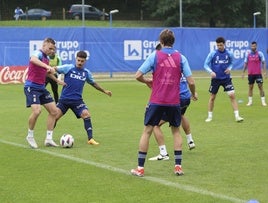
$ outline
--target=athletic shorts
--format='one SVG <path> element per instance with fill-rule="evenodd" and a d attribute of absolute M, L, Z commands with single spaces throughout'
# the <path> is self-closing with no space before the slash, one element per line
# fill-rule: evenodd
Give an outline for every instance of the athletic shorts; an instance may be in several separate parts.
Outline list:
<path fill-rule="evenodd" d="M 262 74 L 257 74 L 255 75 L 248 75 L 248 84 L 254 84 L 256 80 L 257 85 L 258 84 L 262 84 L 263 83 L 263 79 Z"/>
<path fill-rule="evenodd" d="M 191 99 L 181 99 L 180 101 L 180 105 L 181 115 L 184 115 L 189 105 L 190 105 Z"/>
<path fill-rule="evenodd" d="M 54 101 L 53 98 L 48 90 L 44 89 L 39 89 L 31 87 L 24 87 L 24 91 L 26 98 L 26 107 L 30 107 L 33 104 L 38 104 L 42 105 L 53 102 Z"/>
<path fill-rule="evenodd" d="M 86 109 L 88 110 L 88 108 L 84 102 L 83 100 L 62 100 L 60 99 L 57 105 L 58 108 L 62 111 L 63 115 L 69 110 L 67 109 L 71 109 L 76 116 L 77 118 L 81 118 L 82 111 Z"/>
<path fill-rule="evenodd" d="M 232 79 L 231 78 L 221 79 L 217 79 L 213 78 L 212 80 L 211 78 L 211 84 L 209 90 L 209 92 L 213 94 L 217 94 L 220 87 L 221 85 L 224 89 L 224 92 L 233 91 L 234 89 L 234 87 L 232 83 Z"/>
<path fill-rule="evenodd" d="M 168 121 L 170 126 L 179 127 L 181 123 L 181 116 L 180 109 L 180 105 L 172 106 L 166 106 L 151 104 L 149 104 L 145 111 L 144 124 L 145 126 L 149 125 L 154 126 L 158 125 L 163 116 L 166 115 L 167 119 L 165 120 Z"/>

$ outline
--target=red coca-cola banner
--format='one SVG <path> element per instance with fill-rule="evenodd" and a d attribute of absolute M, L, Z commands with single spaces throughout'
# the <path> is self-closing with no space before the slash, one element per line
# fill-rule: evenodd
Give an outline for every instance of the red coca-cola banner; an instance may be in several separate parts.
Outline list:
<path fill-rule="evenodd" d="M 21 84 L 25 82 L 27 76 L 28 70 L 28 66 L 4 66 L 6 67 L 0 66 L 0 84 Z"/>

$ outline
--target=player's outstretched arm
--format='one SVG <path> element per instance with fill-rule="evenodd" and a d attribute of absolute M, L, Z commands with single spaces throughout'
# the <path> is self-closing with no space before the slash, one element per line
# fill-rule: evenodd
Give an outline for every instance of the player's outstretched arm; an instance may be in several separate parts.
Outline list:
<path fill-rule="evenodd" d="M 102 92 L 111 97 L 112 96 L 112 92 L 108 90 L 103 89 L 98 83 L 94 82 L 92 85 L 94 88 Z"/>

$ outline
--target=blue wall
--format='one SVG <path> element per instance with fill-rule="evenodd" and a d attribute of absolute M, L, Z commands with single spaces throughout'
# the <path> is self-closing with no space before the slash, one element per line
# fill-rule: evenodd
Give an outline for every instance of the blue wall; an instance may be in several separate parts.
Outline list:
<path fill-rule="evenodd" d="M 159 34 L 163 28 L 91 28 L 87 27 L 57 28 L 20 28 L 0 27 L 0 66 L 28 66 L 29 56 L 32 51 L 40 47 L 44 38 L 51 37 L 57 41 L 57 51 L 63 60 L 63 64 L 68 63 L 74 63 L 74 59 L 75 53 L 79 50 L 87 50 L 90 54 L 90 59 L 87 63 L 87 67 L 93 72 L 135 72 L 144 60 L 154 49 L 158 41 Z M 246 51 L 250 50 L 250 44 L 253 40 L 258 42 L 258 49 L 263 52 L 267 57 L 268 39 L 268 30 L 259 28 L 255 29 L 251 28 L 242 29 L 228 28 L 217 28 L 213 29 L 209 28 L 170 28 L 176 33 L 176 38 L 175 47 L 188 58 L 190 66 L 194 70 L 199 70 L 203 68 L 204 61 L 209 51 L 216 48 L 215 39 L 219 36 L 223 36 L 226 40 L 226 48 L 233 52 L 236 60 L 235 61 L 234 69 L 240 69 L 243 65 L 243 59 Z"/>

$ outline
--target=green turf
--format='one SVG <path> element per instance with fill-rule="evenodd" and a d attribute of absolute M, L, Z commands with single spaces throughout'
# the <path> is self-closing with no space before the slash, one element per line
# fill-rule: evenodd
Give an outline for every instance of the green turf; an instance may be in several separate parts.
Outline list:
<path fill-rule="evenodd" d="M 82 121 L 76 119 L 72 112 L 68 112 L 58 123 L 54 133 L 55 140 L 59 140 L 62 134 L 69 133 L 75 137 L 75 143 L 73 149 L 51 148 L 42 147 L 45 135 L 45 125 L 47 114 L 44 109 L 36 125 L 35 136 L 41 149 L 37 150 L 29 149 L 25 139 L 27 128 L 27 121 L 30 111 L 25 108 L 25 99 L 22 85 L 0 85 L 1 100 L 0 156 L 0 202 L 165 202 L 210 203 L 244 202 L 241 200 L 258 199 L 261 203 L 268 202 L 267 173 L 268 164 L 267 159 L 268 149 L 266 145 L 268 139 L 265 130 L 267 123 L 267 108 L 261 106 L 257 89 L 254 89 L 254 105 L 246 108 L 247 96 L 247 81 L 235 77 L 233 81 L 236 88 L 237 98 L 244 101 L 240 105 L 240 114 L 246 120 L 242 123 L 235 123 L 229 99 L 221 89 L 215 103 L 214 120 L 210 123 L 204 123 L 207 113 L 208 90 L 209 78 L 198 78 L 199 74 L 194 73 L 200 100 L 192 103 L 186 114 L 191 123 L 192 132 L 196 145 L 196 149 L 189 151 L 184 141 L 183 162 L 184 176 L 178 177 L 173 174 L 173 163 L 172 139 L 168 125 L 163 126 L 167 147 L 172 160 L 163 162 L 145 162 L 145 178 L 132 177 L 128 171 L 137 166 L 137 152 L 139 139 L 143 128 L 143 119 L 144 109 L 149 97 L 149 90 L 146 86 L 135 81 L 98 81 L 102 86 L 113 91 L 113 96 L 110 98 L 89 86 L 85 86 L 84 97 L 92 115 L 93 129 L 96 140 L 100 142 L 100 146 L 90 146 L 86 144 L 87 137 L 84 131 Z M 148 156 L 154 156 L 159 152 L 155 141 L 152 136 Z M 264 86 L 266 90 L 266 80 Z"/>

